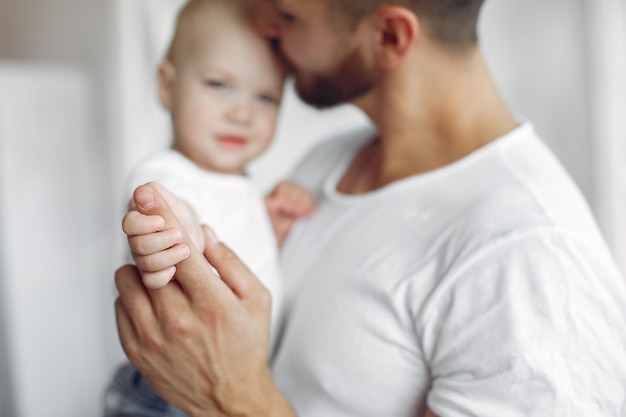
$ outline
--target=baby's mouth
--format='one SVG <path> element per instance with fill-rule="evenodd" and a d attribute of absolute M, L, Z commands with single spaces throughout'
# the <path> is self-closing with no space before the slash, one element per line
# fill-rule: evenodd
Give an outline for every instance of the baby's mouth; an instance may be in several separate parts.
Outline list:
<path fill-rule="evenodd" d="M 245 146 L 247 142 L 246 138 L 242 136 L 232 135 L 223 135 L 216 137 L 219 144 L 225 147 L 235 149 L 239 149 Z"/>

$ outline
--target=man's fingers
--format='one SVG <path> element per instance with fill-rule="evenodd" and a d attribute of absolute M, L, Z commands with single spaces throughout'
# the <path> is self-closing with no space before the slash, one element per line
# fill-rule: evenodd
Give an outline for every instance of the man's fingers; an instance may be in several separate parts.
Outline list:
<path fill-rule="evenodd" d="M 115 303 L 115 309 L 118 333 L 121 343 L 123 349 L 130 361 L 134 363 L 137 359 L 140 351 L 137 335 L 131 320 L 120 298 L 118 298 Z"/>
<path fill-rule="evenodd" d="M 180 244 L 186 246 L 189 250 L 189 256 L 184 260 L 176 264 L 176 279 L 185 293 L 192 301 L 196 299 L 217 298 L 224 297 L 228 290 L 216 276 L 204 256 L 200 253 L 169 205 L 168 201 L 175 204 L 179 201 L 168 191 L 163 187 L 155 183 L 149 183 L 136 189 L 133 197 L 138 209 L 142 214 L 159 216 L 163 218 L 166 229 L 178 229 L 182 235 Z M 167 285 L 161 294 L 151 293 L 154 302 L 158 302 L 157 298 L 167 297 L 166 293 L 170 293 Z"/>
<path fill-rule="evenodd" d="M 116 304 L 116 311 L 123 307 L 122 323 L 118 317 L 118 327 L 120 324 L 125 327 L 119 330 L 124 332 L 130 338 L 140 339 L 144 333 L 153 333 L 158 326 L 155 320 L 153 306 L 149 294 L 141 282 L 141 277 L 136 267 L 132 265 L 126 265 L 115 271 L 115 283 L 120 295 Z"/>

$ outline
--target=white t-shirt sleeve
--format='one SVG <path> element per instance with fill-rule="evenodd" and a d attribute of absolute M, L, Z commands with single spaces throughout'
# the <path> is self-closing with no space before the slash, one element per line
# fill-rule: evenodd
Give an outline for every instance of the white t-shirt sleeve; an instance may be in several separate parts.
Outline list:
<path fill-rule="evenodd" d="M 624 297 L 624 283 L 620 275 L 586 245 L 574 238 L 552 230 L 532 232 L 511 238 L 485 249 L 445 278 L 433 293 L 421 319 L 422 349 L 431 369 L 432 383 L 428 396 L 428 405 L 433 412 L 441 417 L 494 416 L 618 416 L 625 400 L 626 354 L 619 348 L 625 344 L 612 329 L 613 324 L 624 329 L 624 309 L 618 301 Z"/>

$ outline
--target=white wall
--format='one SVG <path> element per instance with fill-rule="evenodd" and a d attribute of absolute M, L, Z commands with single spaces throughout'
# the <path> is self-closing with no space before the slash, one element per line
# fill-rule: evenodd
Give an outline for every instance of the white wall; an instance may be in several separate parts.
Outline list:
<path fill-rule="evenodd" d="M 594 197 L 594 206 L 602 228 L 622 268 L 626 272 L 626 0 L 606 0 L 586 3 L 586 9 L 589 20 L 588 44 L 589 48 L 588 59 L 590 63 L 589 79 L 591 108 L 589 113 L 592 137 L 594 146 L 591 155 L 593 165 Z"/>
<path fill-rule="evenodd" d="M 115 164 L 114 137 L 115 127 L 109 115 L 110 38 L 115 32 L 111 3 L 106 0 L 0 0 L 0 61 L 12 60 L 12 78 L 26 75 L 31 67 L 67 68 L 81 80 L 69 82 L 65 93 L 69 102 L 78 95 L 86 94 L 79 108 L 60 104 L 58 111 L 66 115 L 53 123 L 42 114 L 36 115 L 19 130 L 16 95 L 42 111 L 52 101 L 44 95 L 32 100 L 37 89 L 55 77 L 55 70 L 44 69 L 24 91 L 13 89 L 9 98 L 5 94 L 0 114 L 11 118 L 0 123 L 0 131 L 13 130 L 1 149 L 0 178 L 2 197 L 0 201 L 0 298 L 0 417 L 69 416 L 100 415 L 102 390 L 120 356 L 113 318 L 113 271 L 120 261 L 115 255 L 121 238 L 119 212 L 111 203 L 113 193 L 111 181 Z M 43 189 L 39 196 L 48 199 L 49 207 L 32 217 L 37 206 L 24 207 L 19 192 L 32 176 Z M 82 126 L 79 138 L 69 126 Z M 75 185 L 81 180 L 90 182 L 84 187 Z M 56 97 L 57 103 L 64 103 L 62 97 Z M 26 226 L 28 234 L 19 229 Z M 11 80 L 9 86 L 19 86 Z"/>
<path fill-rule="evenodd" d="M 514 112 L 531 120 L 539 133 L 561 159 L 588 198 L 593 198 L 590 155 L 591 143 L 589 123 L 588 59 L 587 24 L 584 7 L 588 0 L 498 0 L 487 1 L 483 12 L 481 28 L 482 42 L 495 79 L 505 98 Z"/>
<path fill-rule="evenodd" d="M 91 93 L 88 80 L 83 72 L 72 67 L 47 64 L 0 61 L 0 200 L 3 204 L 0 213 L 0 245 L 3 255 L 0 266 L 3 324 L 3 383 L 10 383 L 10 397 L 3 394 L 2 403 L 6 416 L 63 416 L 92 414 L 94 403 L 98 405 L 105 372 L 103 334 L 101 328 L 100 290 L 98 268 L 94 202 L 89 196 L 95 177 L 91 170 L 90 145 L 85 139 L 91 132 Z"/>

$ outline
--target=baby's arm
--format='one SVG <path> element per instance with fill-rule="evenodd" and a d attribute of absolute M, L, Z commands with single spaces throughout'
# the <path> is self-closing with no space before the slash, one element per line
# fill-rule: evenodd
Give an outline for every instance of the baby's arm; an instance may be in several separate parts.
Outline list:
<path fill-rule="evenodd" d="M 188 257 L 190 249 L 180 243 L 182 236 L 181 231 L 174 229 L 164 229 L 164 220 L 158 216 L 145 216 L 135 209 L 141 203 L 135 194 L 129 205 L 129 210 L 122 221 L 122 228 L 128 237 L 128 241 L 134 261 L 141 273 L 143 282 L 147 287 L 155 289 L 163 287 L 172 279 L 176 270 L 175 265 Z M 200 252 L 204 251 L 205 243 L 201 227 L 193 211 L 189 205 L 178 199 L 162 186 L 156 183 L 150 184 L 164 197 Z"/>
<path fill-rule="evenodd" d="M 293 182 L 287 181 L 283 181 L 278 183 L 271 193 L 265 197 L 265 203 L 279 246 L 281 246 L 295 222 L 300 218 L 309 215 L 315 207 L 315 200 L 313 194 L 304 188 Z"/>

